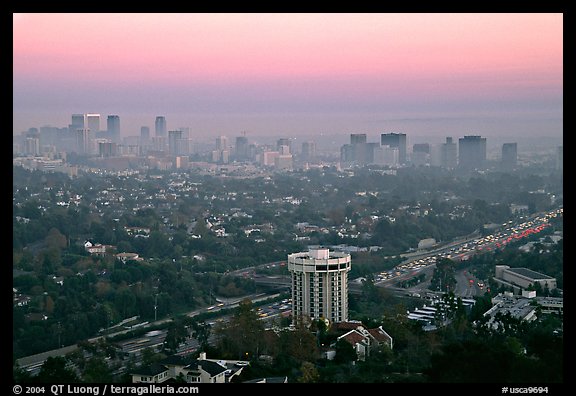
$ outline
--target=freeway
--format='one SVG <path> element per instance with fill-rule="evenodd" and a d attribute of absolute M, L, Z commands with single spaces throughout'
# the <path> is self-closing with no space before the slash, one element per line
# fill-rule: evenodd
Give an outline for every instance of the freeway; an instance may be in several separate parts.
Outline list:
<path fill-rule="evenodd" d="M 430 275 L 435 267 L 436 261 L 440 258 L 447 258 L 457 262 L 467 260 L 476 254 L 502 248 L 512 241 L 517 241 L 540 232 L 549 226 L 549 220 L 563 214 L 563 209 L 559 208 L 546 213 L 539 213 L 528 217 L 520 218 L 521 221 L 514 223 L 510 221 L 503 224 L 491 234 L 483 236 L 477 231 L 456 239 L 451 242 L 431 250 L 423 252 L 414 252 L 401 255 L 405 260 L 392 269 L 373 274 L 376 286 L 391 288 L 398 291 L 405 290 L 393 287 L 397 282 L 411 278 L 425 272 Z M 269 286 L 290 287 L 290 277 L 286 275 L 265 276 L 256 274 L 256 270 L 263 268 L 269 269 L 279 266 L 284 266 L 286 262 L 273 262 L 239 270 L 229 273 L 238 276 L 251 277 L 259 284 Z M 484 289 L 478 286 L 478 279 L 470 285 L 470 278 L 460 274 L 457 293 L 465 298 L 484 293 Z M 361 292 L 362 277 L 349 280 L 349 290 L 352 294 Z"/>
<path fill-rule="evenodd" d="M 517 241 L 540 232 L 550 226 L 549 221 L 554 218 L 563 214 L 563 209 L 559 208 L 546 213 L 538 213 L 526 218 L 522 218 L 523 222 L 515 223 L 511 221 L 504 224 L 492 234 L 484 236 L 479 236 L 475 238 L 465 238 L 444 246 L 436 250 L 425 253 L 418 258 L 412 257 L 406 260 L 394 268 L 390 270 L 375 274 L 376 285 L 386 286 L 393 282 L 408 278 L 415 275 L 425 268 L 434 267 L 438 258 L 447 258 L 456 261 L 461 261 L 466 260 L 475 254 L 502 248 L 509 243 L 513 241 Z"/>

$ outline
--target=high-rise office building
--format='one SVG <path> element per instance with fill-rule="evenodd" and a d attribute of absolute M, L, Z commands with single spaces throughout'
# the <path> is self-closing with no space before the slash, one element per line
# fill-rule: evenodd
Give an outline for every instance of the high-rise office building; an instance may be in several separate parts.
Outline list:
<path fill-rule="evenodd" d="M 101 157 L 113 157 L 117 155 L 117 144 L 114 142 L 105 141 L 101 141 L 99 142 L 98 143 L 98 155 Z"/>
<path fill-rule="evenodd" d="M 237 160 L 241 161 L 249 159 L 248 143 L 248 139 L 244 136 L 240 136 L 236 137 L 235 149 L 235 153 L 236 159 Z"/>
<path fill-rule="evenodd" d="M 118 115 L 108 115 L 107 120 L 107 132 L 108 136 L 107 136 L 112 142 L 117 143 L 117 144 L 121 142 L 120 131 L 120 119 Z"/>
<path fill-rule="evenodd" d="M 85 114 L 85 125 L 90 131 L 90 133 L 91 137 L 95 137 L 100 131 L 100 114 L 93 113 L 91 114 Z"/>
<path fill-rule="evenodd" d="M 458 161 L 458 149 L 456 144 L 451 137 L 446 137 L 446 142 L 442 144 L 441 155 L 441 166 L 448 169 L 453 169 L 457 167 Z"/>
<path fill-rule="evenodd" d="M 327 319 L 333 323 L 348 321 L 348 274 L 351 268 L 351 255 L 346 253 L 329 251 L 329 249 L 320 248 L 288 255 L 288 269 L 291 275 L 292 305 L 292 314 L 294 323 L 302 317 L 308 317 L 314 320 Z"/>
<path fill-rule="evenodd" d="M 290 146 L 286 145 L 281 145 L 279 146 L 278 147 L 278 151 L 280 154 L 281 155 L 291 155 L 290 150 Z"/>
<path fill-rule="evenodd" d="M 139 143 L 140 147 L 140 153 L 143 154 L 147 154 L 147 153 L 151 146 L 150 132 L 150 128 L 147 126 L 141 126 L 140 131 L 140 139 Z"/>
<path fill-rule="evenodd" d="M 430 144 L 428 143 L 419 143 L 413 145 L 413 152 L 420 152 L 428 154 L 430 154 Z"/>
<path fill-rule="evenodd" d="M 230 150 L 227 148 L 229 147 L 228 142 L 228 138 L 225 136 L 220 136 L 216 138 L 215 143 L 216 148 L 212 153 L 212 162 L 220 163 L 225 164 L 229 163 Z"/>
<path fill-rule="evenodd" d="M 315 159 L 316 155 L 316 149 L 315 142 L 313 141 L 302 142 L 301 159 L 304 161 L 310 161 Z"/>
<path fill-rule="evenodd" d="M 151 140 L 151 150 L 160 152 L 164 152 L 166 151 L 168 146 L 167 137 L 163 136 L 153 136 Z"/>
<path fill-rule="evenodd" d="M 216 150 L 228 150 L 228 138 L 225 136 L 220 136 L 216 138 Z"/>
<path fill-rule="evenodd" d="M 421 143 L 417 144 L 414 144 L 412 152 L 411 161 L 412 165 L 417 167 L 422 166 L 429 164 L 430 160 L 430 154 L 431 152 L 429 143 Z"/>
<path fill-rule="evenodd" d="M 75 133 L 76 130 L 85 128 L 85 115 L 83 114 L 72 114 L 71 119 L 70 130 Z"/>
<path fill-rule="evenodd" d="M 290 153 L 284 154 L 283 155 L 280 151 L 279 153 L 274 159 L 274 165 L 276 169 L 283 170 L 289 170 L 293 168 L 293 157 Z M 286 148 L 286 151 L 288 146 L 280 146 Z"/>
<path fill-rule="evenodd" d="M 164 116 L 157 116 L 155 122 L 155 136 L 160 137 L 165 137 L 167 132 L 167 129 L 166 120 Z"/>
<path fill-rule="evenodd" d="M 67 130 L 63 130 L 62 128 L 48 126 L 40 127 L 40 146 L 48 146 L 46 145 L 54 146 L 59 146 L 61 137 L 67 136 Z"/>
<path fill-rule="evenodd" d="M 170 155 L 179 155 L 183 154 L 182 145 L 182 131 L 178 130 L 173 130 L 175 131 L 169 131 L 168 134 L 168 151 Z"/>
<path fill-rule="evenodd" d="M 405 164 L 406 162 L 407 143 L 406 142 L 406 134 L 402 133 L 382 133 L 381 136 L 381 146 L 387 145 L 391 147 L 395 147 L 398 148 L 399 160 L 399 164 Z"/>
<path fill-rule="evenodd" d="M 264 166 L 275 166 L 275 162 L 276 158 L 281 154 L 277 151 L 263 151 L 260 155 L 260 164 Z"/>
<path fill-rule="evenodd" d="M 37 134 L 27 134 L 24 144 L 24 153 L 29 156 L 38 156 L 41 154 L 40 143 L 39 135 Z"/>
<path fill-rule="evenodd" d="M 366 134 L 350 134 L 350 144 L 344 145 L 341 148 L 341 161 L 346 164 L 351 165 L 353 164 L 358 165 L 364 165 L 374 163 L 374 151 L 380 145 L 377 143 L 367 143 Z"/>
<path fill-rule="evenodd" d="M 358 144 L 363 144 L 367 142 L 367 136 L 364 132 L 363 134 L 358 133 L 356 134 L 350 134 L 350 143 L 351 145 Z"/>
<path fill-rule="evenodd" d="M 142 126 L 140 130 L 140 133 L 141 141 L 149 141 L 150 137 L 150 128 L 147 126 Z"/>
<path fill-rule="evenodd" d="M 76 130 L 76 153 L 83 155 L 89 155 L 93 153 L 92 147 L 94 142 L 93 143 L 92 133 L 89 128 L 80 129 Z"/>
<path fill-rule="evenodd" d="M 459 139 L 458 156 L 458 166 L 463 169 L 469 170 L 476 169 L 481 169 L 485 167 L 486 161 L 486 138 L 476 135 L 469 135 Z"/>
<path fill-rule="evenodd" d="M 291 147 L 291 143 L 290 139 L 286 138 L 281 138 L 277 140 L 277 151 L 282 152 L 280 153 L 288 154 L 292 152 Z M 287 149 L 285 148 L 280 148 L 283 146 L 287 147 Z M 288 150 L 288 153 L 286 153 L 286 150 Z"/>
<path fill-rule="evenodd" d="M 517 167 L 517 143 L 504 143 L 502 147 L 502 151 L 501 164 L 502 170 L 510 171 Z"/>
<path fill-rule="evenodd" d="M 445 143 L 435 144 L 430 149 L 430 164 L 433 166 L 442 167 L 448 169 L 452 169 L 456 168 L 458 163 L 457 150 L 457 146 L 452 137 L 446 137 Z"/>
<path fill-rule="evenodd" d="M 374 164 L 392 167 L 397 167 L 399 164 L 399 151 L 397 147 L 391 147 L 387 145 L 379 145 L 379 147 L 376 147 L 374 151 Z"/>

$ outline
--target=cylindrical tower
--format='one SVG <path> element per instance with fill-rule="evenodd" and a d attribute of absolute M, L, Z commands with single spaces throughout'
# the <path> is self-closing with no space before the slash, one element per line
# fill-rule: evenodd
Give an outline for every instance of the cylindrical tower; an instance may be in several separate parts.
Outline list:
<path fill-rule="evenodd" d="M 314 320 L 322 318 L 327 319 L 331 322 L 342 322 L 348 320 L 348 273 L 351 268 L 351 258 L 350 254 L 339 252 L 331 252 L 327 249 L 312 249 L 307 252 L 288 254 L 288 269 L 291 273 L 292 305 L 293 323 L 301 317 L 308 317 Z"/>

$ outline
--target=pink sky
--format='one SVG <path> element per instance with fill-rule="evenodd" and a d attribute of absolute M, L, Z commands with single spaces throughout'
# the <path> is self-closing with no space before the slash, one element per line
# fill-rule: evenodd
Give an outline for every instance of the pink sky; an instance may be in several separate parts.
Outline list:
<path fill-rule="evenodd" d="M 561 134 L 563 79 L 563 14 L 158 14 L 47 14 L 15 14 L 13 32 L 14 132 L 46 124 L 66 126 L 72 112 L 98 112 L 133 119 L 133 126 L 123 122 L 123 134 L 133 134 L 157 114 L 169 114 L 177 125 L 194 124 L 194 116 L 204 117 L 208 114 L 250 114 L 269 117 L 273 114 L 333 114 L 338 117 L 355 115 L 365 121 L 398 117 L 459 117 L 492 115 L 500 117 L 541 115 L 556 120 L 549 133 Z M 229 125 L 231 133 L 251 126 Z M 147 119 L 138 120 L 136 114 L 150 114 Z M 272 124 L 253 128 L 273 128 Z M 302 129 L 308 128 L 302 118 Z"/>

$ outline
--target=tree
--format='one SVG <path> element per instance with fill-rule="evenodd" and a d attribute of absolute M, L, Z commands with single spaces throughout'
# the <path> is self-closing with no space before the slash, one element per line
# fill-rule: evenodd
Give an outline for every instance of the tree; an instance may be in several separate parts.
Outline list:
<path fill-rule="evenodd" d="M 188 336 L 188 332 L 182 320 L 178 319 L 174 319 L 170 324 L 168 328 L 167 334 L 164 341 L 163 349 L 169 353 L 172 354 L 176 353 L 178 346 L 185 341 Z"/>
<path fill-rule="evenodd" d="M 102 357 L 92 357 L 86 364 L 83 375 L 84 382 L 93 383 L 110 383 L 113 379 L 111 371 L 106 362 Z"/>
<path fill-rule="evenodd" d="M 336 342 L 335 346 L 336 354 L 334 358 L 334 362 L 340 364 L 346 363 L 350 363 L 357 360 L 358 357 L 356 351 L 352 345 L 347 341 L 342 338 Z"/>
<path fill-rule="evenodd" d="M 162 357 L 162 355 L 158 353 L 156 353 L 152 347 L 148 347 L 142 350 L 142 364 L 145 365 L 150 365 L 155 362 L 159 361 Z"/>
<path fill-rule="evenodd" d="M 45 243 L 48 248 L 61 249 L 66 248 L 67 244 L 67 238 L 56 228 L 51 228 L 48 234 L 45 238 Z"/>
<path fill-rule="evenodd" d="M 452 291 L 455 286 L 457 282 L 454 276 L 455 272 L 455 262 L 449 259 L 445 258 L 438 258 L 435 269 L 433 275 L 431 279 L 430 288 L 433 290 L 438 290 L 443 292 L 448 291 Z"/>
<path fill-rule="evenodd" d="M 231 356 L 235 356 L 239 359 L 245 359 L 258 356 L 264 332 L 264 326 L 252 304 L 251 300 L 247 299 L 241 301 L 233 316 L 228 324 L 221 327 L 217 328 L 217 332 L 220 336 L 220 343 L 222 348 Z"/>
<path fill-rule="evenodd" d="M 318 341 L 316 336 L 310 331 L 307 321 L 301 319 L 297 321 L 293 330 L 285 330 L 280 335 L 280 354 L 288 355 L 297 362 L 314 361 L 318 358 Z"/>
<path fill-rule="evenodd" d="M 317 382 L 320 378 L 319 372 L 316 367 L 312 363 L 308 362 L 303 362 L 300 368 L 301 375 L 298 379 L 298 383 L 313 383 Z"/>
<path fill-rule="evenodd" d="M 210 325 L 203 321 L 193 320 L 191 324 L 192 328 L 192 336 L 197 339 L 197 340 L 200 345 L 201 349 L 205 349 L 209 346 L 208 342 L 210 337 L 211 329 Z"/>
<path fill-rule="evenodd" d="M 42 365 L 41 369 L 35 380 L 41 383 L 52 383 L 56 382 L 61 383 L 76 383 L 80 381 L 72 369 L 67 368 L 67 359 L 60 356 L 48 357 Z"/>

